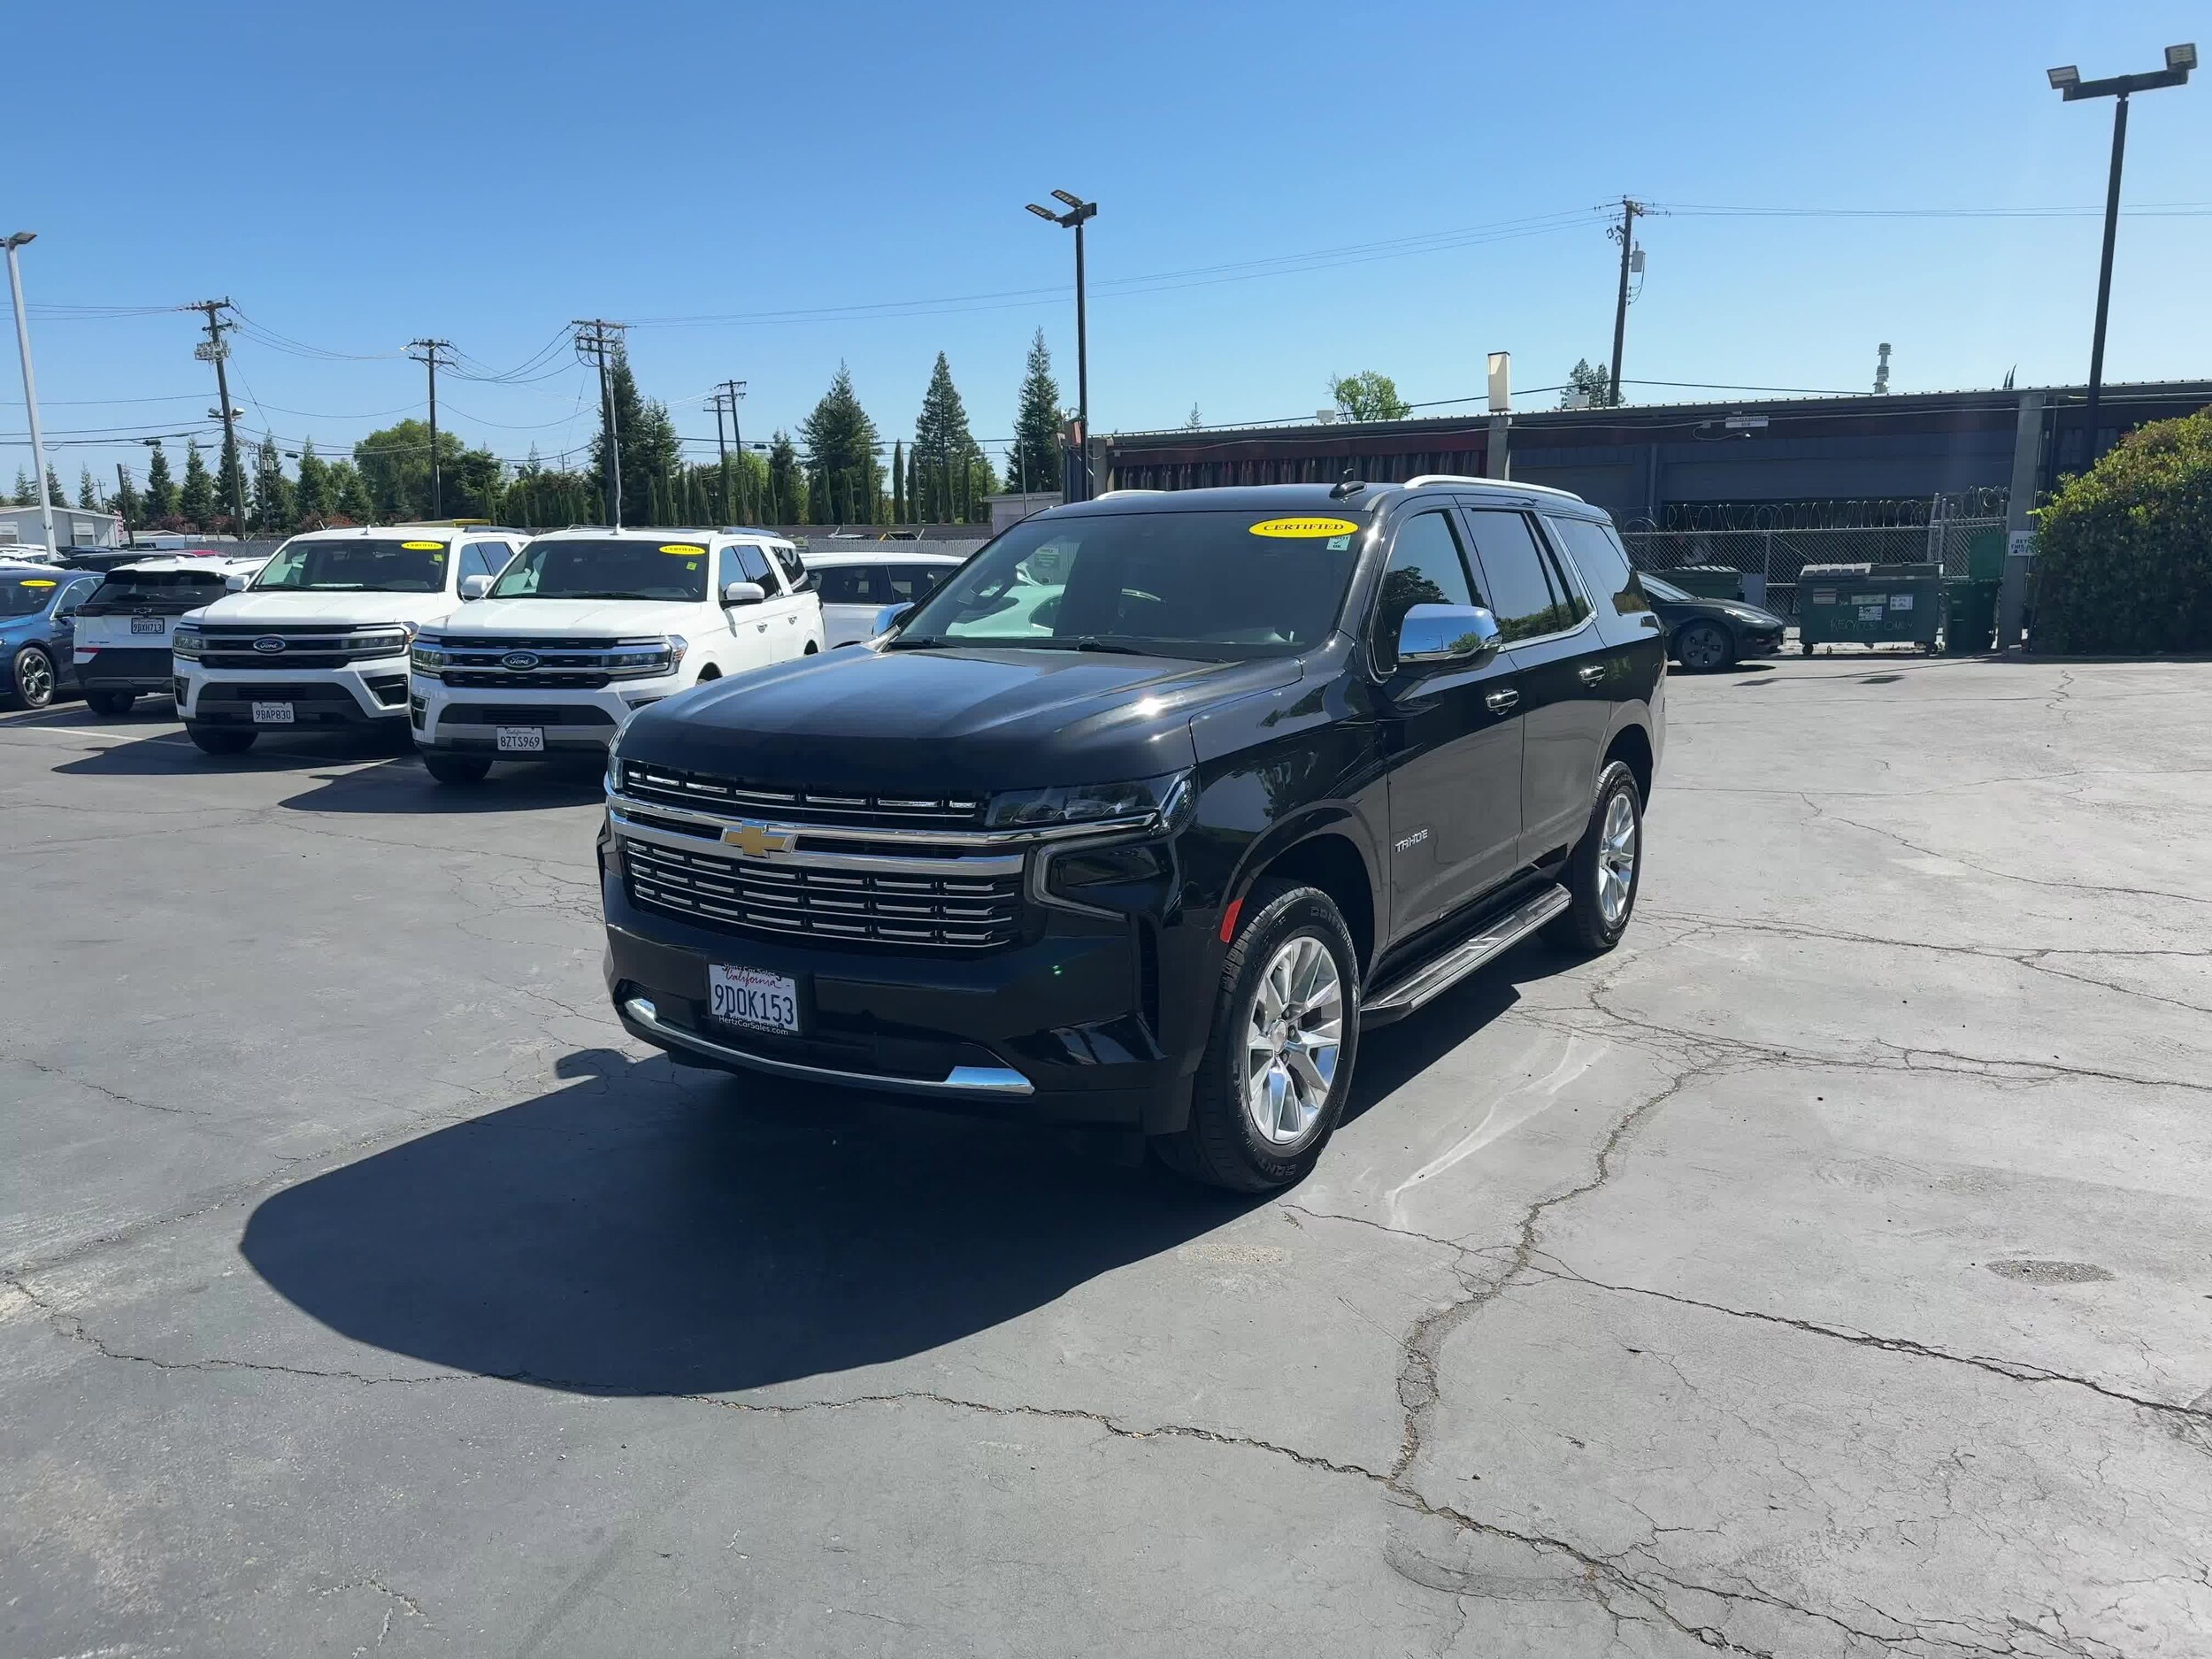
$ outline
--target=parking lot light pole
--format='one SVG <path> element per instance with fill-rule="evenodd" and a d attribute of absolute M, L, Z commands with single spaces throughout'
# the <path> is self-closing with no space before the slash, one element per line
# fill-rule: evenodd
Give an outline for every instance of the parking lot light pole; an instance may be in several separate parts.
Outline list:
<path fill-rule="evenodd" d="M 2185 84 L 2198 61 L 2193 42 L 2167 47 L 2164 70 L 2083 81 L 2075 65 L 2058 66 L 2047 72 L 2049 83 L 2068 102 L 2108 96 L 2116 101 L 2110 163 L 2085 416 L 2090 463 L 2095 462 L 2106 332 L 2130 97 L 2135 92 Z"/>
<path fill-rule="evenodd" d="M 1071 228 L 1075 234 L 1075 288 L 1078 341 L 1079 422 L 1081 434 L 1082 499 L 1089 499 L 1092 494 L 1091 434 L 1087 403 L 1087 366 L 1084 237 L 1083 226 L 1097 213 L 1097 204 L 1057 188 L 1050 194 L 1067 206 L 1067 212 L 1057 213 L 1035 203 L 1025 204 L 1028 211 L 1064 228 Z"/>
<path fill-rule="evenodd" d="M 4 248 L 12 295 L 28 421 L 44 541 L 49 551 L 56 551 L 51 501 L 47 481 L 48 464 L 43 442 L 18 255 L 18 249 L 35 239 L 36 232 L 20 231 L 0 239 L 0 248 Z"/>

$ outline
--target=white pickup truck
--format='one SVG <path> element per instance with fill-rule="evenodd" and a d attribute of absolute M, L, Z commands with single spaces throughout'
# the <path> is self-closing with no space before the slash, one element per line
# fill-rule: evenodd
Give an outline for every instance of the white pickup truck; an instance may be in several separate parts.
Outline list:
<path fill-rule="evenodd" d="M 443 617 L 472 592 L 483 592 L 526 539 L 520 531 L 445 524 L 314 532 L 288 540 L 248 584 L 186 618 L 171 636 L 177 709 L 194 743 L 211 754 L 235 754 L 250 747 L 261 731 L 338 726 L 406 732 L 409 647 L 421 626 Z"/>
<path fill-rule="evenodd" d="M 571 529 L 534 537 L 483 597 L 472 600 L 413 639 L 409 715 L 424 765 L 442 783 L 480 782 L 495 761 L 606 749 L 630 711 L 703 681 L 822 651 L 825 642 L 821 603 L 795 546 L 763 531 L 649 529 Z"/>

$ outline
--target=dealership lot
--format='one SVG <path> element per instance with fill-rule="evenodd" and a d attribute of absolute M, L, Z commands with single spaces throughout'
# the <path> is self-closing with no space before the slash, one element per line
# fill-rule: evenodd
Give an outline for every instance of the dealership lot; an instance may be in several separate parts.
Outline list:
<path fill-rule="evenodd" d="M 77 706 L 0 719 L 0 839 L 12 879 L 0 946 L 0 1110 L 6 1124 L 0 1250 L 0 1653 L 1070 1655 L 1089 1653 L 2185 1655 L 2212 1629 L 2212 1059 L 2211 664 L 1984 663 L 1876 655 L 1675 677 L 1639 917 L 1617 954 L 1590 963 L 1527 947 L 1365 1047 L 1355 1111 L 1310 1181 L 1280 1199 L 1237 1202 L 1025 1133 L 839 1094 L 672 1069 L 613 1024 L 598 977 L 595 769 L 503 773 L 481 790 L 438 789 L 411 757 L 292 738 L 211 760 L 165 715 L 104 722 Z"/>

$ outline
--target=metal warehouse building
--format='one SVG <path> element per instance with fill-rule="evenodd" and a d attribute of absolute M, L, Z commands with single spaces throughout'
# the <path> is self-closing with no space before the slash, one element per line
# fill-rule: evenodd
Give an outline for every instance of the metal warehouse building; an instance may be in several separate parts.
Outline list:
<path fill-rule="evenodd" d="M 1608 509 L 1623 526 L 1661 531 L 1836 526 L 1877 518 L 1924 523 L 1944 506 L 2027 527 L 2026 512 L 2061 475 L 2082 469 L 2089 452 L 2082 387 L 1812 397 L 1517 412 L 1510 419 L 1506 467 L 1492 468 L 1493 418 L 1482 414 L 1402 421 L 1113 434 L 1104 440 L 1108 487 L 1171 488 L 1282 481 L 1398 480 L 1423 472 L 1492 473 L 1571 490 Z M 2107 386 L 2100 401 L 2101 450 L 2133 426 L 2212 406 L 2212 380 Z"/>

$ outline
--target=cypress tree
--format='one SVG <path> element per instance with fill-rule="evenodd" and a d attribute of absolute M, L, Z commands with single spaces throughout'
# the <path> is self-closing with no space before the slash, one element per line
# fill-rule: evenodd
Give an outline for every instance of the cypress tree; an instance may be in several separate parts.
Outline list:
<path fill-rule="evenodd" d="M 1010 487 L 1040 492 L 1058 492 L 1062 487 L 1061 430 L 1063 419 L 1060 388 L 1052 373 L 1050 356 L 1041 327 L 1033 336 L 1019 394 L 1014 429 L 1015 456 L 1010 469 Z"/>
<path fill-rule="evenodd" d="M 214 512 L 213 480 L 207 469 L 196 438 L 188 441 L 181 486 L 178 495 L 177 510 L 195 528 L 203 532 L 207 530 Z"/>
<path fill-rule="evenodd" d="M 877 430 L 858 401 L 847 366 L 841 363 L 831 387 L 801 426 L 818 522 L 872 522 L 879 483 L 875 453 L 879 440 Z"/>
<path fill-rule="evenodd" d="M 330 511 L 332 501 L 328 468 L 316 452 L 311 437 L 303 443 L 294 495 L 296 522 L 304 526 L 319 526 Z"/>
<path fill-rule="evenodd" d="M 81 467 L 77 504 L 81 509 L 96 511 L 101 504 L 96 486 L 89 467 Z"/>
<path fill-rule="evenodd" d="M 158 526 L 176 511 L 176 488 L 165 454 L 158 439 L 152 442 L 147 483 L 143 497 L 144 523 Z"/>

